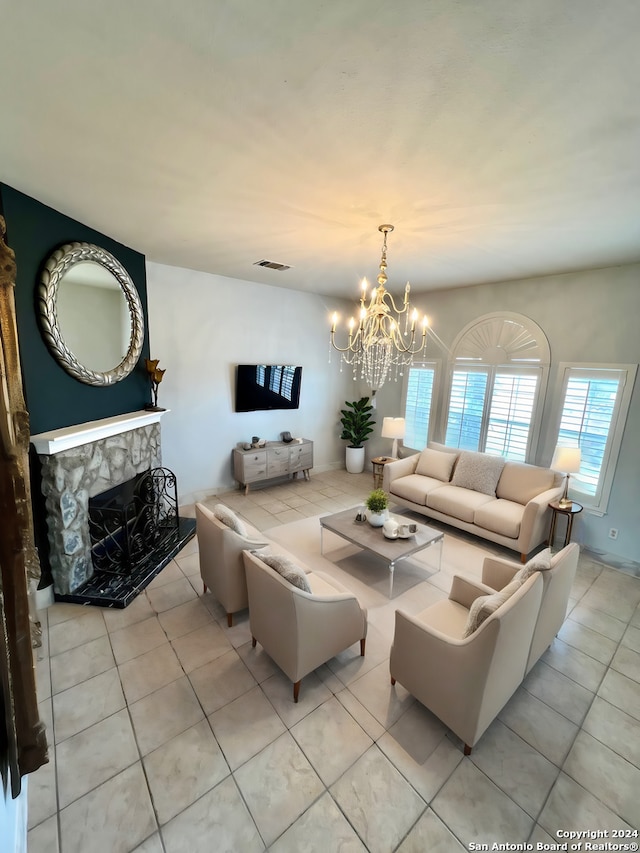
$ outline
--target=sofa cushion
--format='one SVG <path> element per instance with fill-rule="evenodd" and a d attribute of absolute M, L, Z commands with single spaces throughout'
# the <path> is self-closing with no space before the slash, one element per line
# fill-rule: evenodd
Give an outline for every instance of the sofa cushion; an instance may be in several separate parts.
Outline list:
<path fill-rule="evenodd" d="M 277 554 L 258 554 L 260 559 L 275 571 L 283 577 L 283 579 L 305 592 L 312 592 L 304 570 L 286 556 Z"/>
<path fill-rule="evenodd" d="M 497 497 L 520 503 L 525 505 L 538 495 L 554 486 L 555 474 L 553 470 L 527 464 L 507 461 L 501 474 L 496 490 Z"/>
<path fill-rule="evenodd" d="M 500 499 L 496 499 L 485 504 L 478 508 L 474 515 L 474 523 L 478 526 L 512 539 L 517 539 L 520 533 L 521 523 L 525 508 L 522 504 Z"/>
<path fill-rule="evenodd" d="M 245 524 L 235 513 L 223 504 L 218 504 L 214 506 L 213 513 L 216 518 L 242 537 L 248 537 L 249 533 Z"/>
<path fill-rule="evenodd" d="M 440 480 L 440 481 L 449 482 L 456 458 L 453 454 L 428 448 L 425 448 L 421 453 L 417 463 L 415 473 Z"/>
<path fill-rule="evenodd" d="M 505 463 L 504 458 L 488 454 L 469 451 L 461 451 L 451 482 L 453 485 L 476 491 L 493 496 L 496 496 L 496 487 Z"/>
<path fill-rule="evenodd" d="M 431 491 L 443 485 L 441 481 L 433 478 L 415 474 L 411 474 L 397 479 L 391 482 L 390 487 L 390 494 L 394 495 L 421 505 L 426 505 L 427 494 Z"/>
<path fill-rule="evenodd" d="M 523 583 L 515 578 L 510 583 L 501 590 L 489 595 L 479 596 L 473 602 L 469 610 L 467 622 L 465 629 L 463 633 L 463 638 L 467 637 L 478 629 L 484 621 L 512 596 L 520 587 Z"/>
<path fill-rule="evenodd" d="M 435 488 L 427 494 L 426 505 L 435 510 L 469 523 L 473 523 L 476 510 L 485 503 L 495 501 L 495 498 L 479 492 L 451 485 L 444 485 L 440 484 L 439 488 Z"/>
<path fill-rule="evenodd" d="M 522 583 L 528 579 L 530 575 L 537 571 L 547 571 L 551 569 L 552 565 L 550 548 L 546 548 L 535 555 L 523 566 L 519 570 L 514 576 L 514 580 L 518 580 Z"/>

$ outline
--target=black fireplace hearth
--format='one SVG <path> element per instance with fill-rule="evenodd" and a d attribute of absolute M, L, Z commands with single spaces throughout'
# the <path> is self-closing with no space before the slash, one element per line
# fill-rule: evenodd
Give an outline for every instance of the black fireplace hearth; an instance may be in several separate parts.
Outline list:
<path fill-rule="evenodd" d="M 90 499 L 88 508 L 91 543 L 91 558 L 94 571 L 92 577 L 71 593 L 55 595 L 56 600 L 109 607 L 124 608 L 148 585 L 195 533 L 195 520 L 179 518 L 176 476 L 167 468 L 153 468 Z"/>

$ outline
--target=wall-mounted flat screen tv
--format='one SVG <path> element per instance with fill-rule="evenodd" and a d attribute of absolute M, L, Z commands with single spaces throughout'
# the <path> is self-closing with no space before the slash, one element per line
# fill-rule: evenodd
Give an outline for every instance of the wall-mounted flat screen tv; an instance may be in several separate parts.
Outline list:
<path fill-rule="evenodd" d="M 298 409 L 301 383 L 302 367 L 290 365 L 237 365 L 236 374 L 235 412 L 245 412 L 261 410 Z"/>

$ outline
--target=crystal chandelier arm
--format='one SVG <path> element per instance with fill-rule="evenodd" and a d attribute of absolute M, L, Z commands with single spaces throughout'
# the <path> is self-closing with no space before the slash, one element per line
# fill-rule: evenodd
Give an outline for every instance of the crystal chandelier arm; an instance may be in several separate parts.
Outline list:
<path fill-rule="evenodd" d="M 409 299 L 410 285 L 408 281 L 405 288 L 402 308 L 398 308 L 395 303 L 393 296 L 390 292 L 383 288 L 382 300 L 388 297 L 390 305 L 396 314 L 402 315 L 412 308 Z"/>
<path fill-rule="evenodd" d="M 354 336 L 349 335 L 349 341 L 346 347 L 339 347 L 335 342 L 335 330 L 331 329 L 331 344 L 338 352 L 357 352 L 362 350 L 364 345 L 362 339 L 360 328 Z"/>

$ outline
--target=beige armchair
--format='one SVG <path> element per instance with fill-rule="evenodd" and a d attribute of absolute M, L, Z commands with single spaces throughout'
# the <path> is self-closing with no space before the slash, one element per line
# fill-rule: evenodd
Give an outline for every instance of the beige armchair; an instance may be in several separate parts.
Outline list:
<path fill-rule="evenodd" d="M 550 568 L 539 572 L 543 582 L 542 600 L 534 631 L 526 669 L 527 674 L 551 643 L 564 622 L 570 593 L 577 567 L 579 556 L 579 546 L 575 543 L 571 543 L 551 557 Z M 500 590 L 512 580 L 514 576 L 522 567 L 516 564 L 500 558 L 486 558 L 483 565 L 482 578 L 483 583 L 496 590 Z"/>
<path fill-rule="evenodd" d="M 492 588 L 455 575 L 448 599 L 438 602 L 415 616 L 396 610 L 395 634 L 390 656 L 391 683 L 399 682 L 414 696 L 462 739 L 466 756 L 521 683 L 524 675 L 542 594 L 542 578 L 537 572 L 527 580 L 467 638 L 463 638 L 472 602 L 479 596 L 493 593 Z"/>
<path fill-rule="evenodd" d="M 242 552 L 247 548 L 260 548 L 270 543 L 256 530 L 246 525 L 249 536 L 242 536 L 218 519 L 210 509 L 202 504 L 196 502 L 196 534 L 198 539 L 200 571 L 204 586 L 204 593 L 209 587 L 212 593 L 225 609 L 229 628 L 233 623 L 233 614 L 248 607 L 248 596 Z"/>
<path fill-rule="evenodd" d="M 296 587 L 263 562 L 258 555 L 245 551 L 244 556 L 249 602 L 250 625 L 254 647 L 257 641 L 293 683 L 293 701 L 298 702 L 300 683 L 303 677 L 340 652 L 359 641 L 361 655 L 365 654 L 365 642 L 367 630 L 367 610 L 361 607 L 356 597 L 331 577 L 320 572 L 308 571 L 303 567 L 311 592 L 306 592 Z"/>

